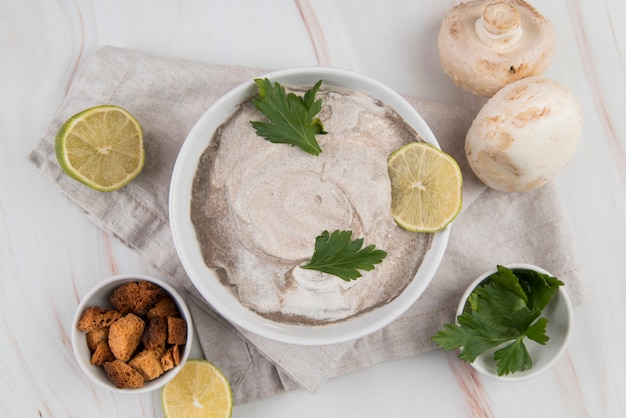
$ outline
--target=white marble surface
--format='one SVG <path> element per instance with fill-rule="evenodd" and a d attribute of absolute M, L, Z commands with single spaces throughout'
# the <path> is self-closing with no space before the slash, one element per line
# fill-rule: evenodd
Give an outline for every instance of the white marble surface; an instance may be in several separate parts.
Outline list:
<path fill-rule="evenodd" d="M 450 0 L 304 0 L 246 1 L 194 0 L 20 1 L 0 0 L 0 417 L 161 417 L 159 394 L 139 396 L 114 395 L 89 383 L 75 362 L 68 337 L 71 320 L 80 297 L 105 276 L 123 272 L 157 273 L 131 250 L 102 232 L 50 185 L 25 159 L 58 109 L 79 66 L 98 47 L 109 44 L 162 55 L 215 63 L 238 64 L 272 69 L 304 65 L 330 65 L 356 70 L 390 85 L 403 94 L 436 101 L 477 106 L 479 101 L 455 87 L 440 70 L 436 49 L 436 32 L 445 12 L 459 2 Z M 234 408 L 234 417 L 408 417 L 423 416 L 446 417 L 471 416 L 500 417 L 626 417 L 626 357 L 623 353 L 626 340 L 621 308 L 626 290 L 626 119 L 623 115 L 626 92 L 626 6 L 623 0 L 534 0 L 533 5 L 553 22 L 558 36 L 558 50 L 547 75 L 567 86 L 578 98 L 584 110 L 583 140 L 575 157 L 558 179 L 588 288 L 587 302 L 575 309 L 576 325 L 571 344 L 564 357 L 547 373 L 529 382 L 505 385 L 476 375 L 452 355 L 437 351 L 381 365 L 328 382 L 317 394 L 296 391 Z"/>

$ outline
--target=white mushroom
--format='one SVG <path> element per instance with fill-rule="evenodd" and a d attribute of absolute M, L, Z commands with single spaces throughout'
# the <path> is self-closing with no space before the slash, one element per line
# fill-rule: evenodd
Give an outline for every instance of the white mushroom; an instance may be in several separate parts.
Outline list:
<path fill-rule="evenodd" d="M 564 168 L 575 152 L 581 135 L 582 121 L 581 109 L 574 95 L 556 82 L 548 78 L 536 76 L 517 81 L 504 87 L 485 104 L 474 120 L 466 136 L 465 149 L 470 166 L 479 179 L 488 186 L 494 189 L 507 192 L 521 192 L 535 189 L 545 184 Z"/>
<path fill-rule="evenodd" d="M 479 96 L 490 97 L 507 84 L 526 77 L 542 74 L 548 67 L 553 57 L 556 45 L 555 34 L 551 23 L 530 5 L 522 0 L 492 1 L 477 0 L 459 4 L 448 12 L 441 25 L 438 40 L 439 55 L 444 72 L 460 87 Z"/>

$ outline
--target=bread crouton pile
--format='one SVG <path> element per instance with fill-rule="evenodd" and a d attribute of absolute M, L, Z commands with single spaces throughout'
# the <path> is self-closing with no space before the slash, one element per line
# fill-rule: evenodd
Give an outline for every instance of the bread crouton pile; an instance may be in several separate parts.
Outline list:
<path fill-rule="evenodd" d="M 180 363 L 180 356 L 187 339 L 187 323 L 181 316 L 176 304 L 170 295 L 158 285 L 149 281 L 140 280 L 126 283 L 116 288 L 109 298 L 113 309 L 94 306 L 87 308 L 77 323 L 77 329 L 86 332 L 86 341 L 91 354 L 91 364 L 103 367 L 108 378 L 119 388 L 142 388 L 145 381 L 153 380 Z"/>

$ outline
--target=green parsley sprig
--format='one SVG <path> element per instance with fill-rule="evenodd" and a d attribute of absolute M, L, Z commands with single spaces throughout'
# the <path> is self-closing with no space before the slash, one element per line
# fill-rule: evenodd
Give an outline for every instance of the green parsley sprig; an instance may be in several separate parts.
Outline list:
<path fill-rule="evenodd" d="M 519 269 L 512 270 L 499 265 L 497 271 L 471 293 L 465 310 L 457 319 L 458 325 L 453 323 L 445 324 L 431 339 L 444 350 L 460 349 L 459 359 L 470 363 L 487 350 L 509 343 L 495 351 L 493 357 L 496 362 L 498 375 L 501 376 L 532 368 L 532 360 L 523 340 L 528 338 L 544 346 L 549 339 L 546 333 L 548 318 L 540 317 L 542 312 L 563 282 L 554 277 L 542 274 L 533 270 Z"/>
<path fill-rule="evenodd" d="M 326 230 L 316 238 L 314 254 L 308 264 L 300 266 L 305 269 L 311 269 L 320 271 L 334 275 L 346 281 L 354 280 L 362 276 L 359 270 L 370 271 L 374 269 L 376 264 L 380 263 L 388 254 L 384 251 L 376 248 L 373 244 L 363 248 L 363 238 L 352 240 L 352 231 L 348 230 L 341 231 L 337 230 L 331 234 Z"/>
<path fill-rule="evenodd" d="M 316 139 L 315 135 L 328 133 L 324 130 L 322 122 L 315 116 L 320 112 L 322 105 L 322 100 L 315 100 L 315 96 L 323 80 L 318 81 L 311 89 L 306 92 L 303 98 L 293 93 L 287 94 L 284 87 L 277 82 L 273 83 L 268 79 L 254 79 L 259 91 L 259 96 L 253 100 L 255 107 L 267 117 L 270 122 L 250 121 L 258 135 L 274 143 L 282 143 L 294 145 L 313 155 L 319 155 L 322 151 Z"/>

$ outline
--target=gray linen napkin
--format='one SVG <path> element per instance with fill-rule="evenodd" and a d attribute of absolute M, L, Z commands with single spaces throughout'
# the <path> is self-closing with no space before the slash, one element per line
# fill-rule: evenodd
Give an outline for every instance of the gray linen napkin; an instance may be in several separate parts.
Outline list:
<path fill-rule="evenodd" d="M 453 320 L 456 304 L 466 286 L 478 275 L 497 264 L 523 262 L 540 265 L 564 280 L 575 304 L 582 300 L 581 276 L 574 256 L 571 236 L 553 184 L 527 194 L 506 194 L 487 189 L 476 179 L 467 165 L 463 149 L 464 137 L 475 113 L 465 108 L 407 98 L 428 122 L 444 150 L 453 155 L 461 166 L 464 176 L 464 208 L 452 227 L 448 249 L 437 274 L 421 298 L 401 317 L 383 329 L 359 340 L 330 346 L 308 347 L 280 343 L 260 337 L 232 325 L 212 309 L 193 287 L 177 257 L 169 227 L 167 201 L 171 174 L 179 148 L 196 121 L 213 102 L 234 87 L 247 80 L 263 75 L 266 71 L 247 67 L 223 66 L 180 60 L 172 60 L 114 47 L 104 47 L 93 54 L 78 73 L 61 108 L 29 156 L 29 160 L 68 198 L 85 211 L 86 215 L 104 230 L 138 252 L 167 276 L 175 286 L 186 289 L 198 336 L 206 358 L 216 363 L 224 372 L 233 386 L 235 404 L 240 404 L 299 387 L 315 392 L 327 379 L 392 359 L 407 357 L 435 348 L 429 337 L 443 324 Z M 146 163 L 141 175 L 126 187 L 111 193 L 96 192 L 67 177 L 58 166 L 54 153 L 54 138 L 62 123 L 74 114 L 88 107 L 104 103 L 119 104 L 136 115 L 145 130 Z"/>

